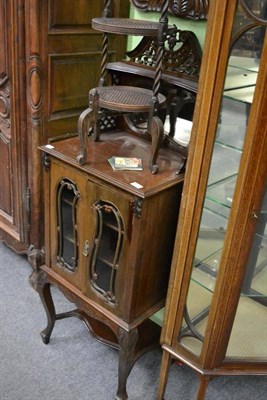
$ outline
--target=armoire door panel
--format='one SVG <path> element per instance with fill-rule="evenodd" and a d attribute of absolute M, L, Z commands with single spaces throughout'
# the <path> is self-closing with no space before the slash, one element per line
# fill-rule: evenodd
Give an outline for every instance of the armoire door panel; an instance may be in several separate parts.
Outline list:
<path fill-rule="evenodd" d="M 24 152 L 25 136 L 25 102 L 23 96 L 23 80 L 21 80 L 21 75 L 24 71 L 23 66 L 24 44 L 23 40 L 17 42 L 16 38 L 21 36 L 21 31 L 24 25 L 23 15 L 15 12 L 23 5 L 23 0 L 11 0 L 13 1 L 0 0 L 0 113 L 0 184 L 1 188 L 0 195 L 0 240 L 3 240 L 21 252 L 22 247 L 26 247 L 27 236 L 25 230 L 24 232 L 26 215 L 20 208 L 24 203 L 24 196 L 26 192 L 26 188 L 25 181 L 22 175 L 22 166 L 25 156 Z"/>

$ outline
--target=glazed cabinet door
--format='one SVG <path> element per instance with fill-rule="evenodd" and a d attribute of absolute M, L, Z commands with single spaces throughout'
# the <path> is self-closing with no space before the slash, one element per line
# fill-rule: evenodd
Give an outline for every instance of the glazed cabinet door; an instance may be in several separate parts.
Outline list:
<path fill-rule="evenodd" d="M 128 259 L 129 249 L 132 244 L 133 204 L 134 199 L 132 195 L 126 193 L 113 187 L 99 183 L 90 179 L 87 185 L 87 204 L 88 206 L 86 220 L 85 240 L 83 245 L 88 248 L 88 252 L 82 256 L 86 257 L 87 273 L 87 280 L 86 295 L 100 304 L 109 309 L 117 315 L 122 317 L 128 312 L 127 301 L 130 305 L 130 292 L 126 293 L 127 282 L 131 281 L 134 273 L 134 261 Z"/>
<path fill-rule="evenodd" d="M 86 287 L 86 268 L 84 255 L 87 251 L 86 244 L 84 237 L 86 229 L 86 224 L 88 212 L 88 205 L 86 196 L 87 190 L 87 179 L 85 175 L 77 173 L 78 172 L 56 161 L 51 161 L 50 174 L 49 197 L 50 209 L 48 213 L 49 217 L 47 220 L 50 226 L 46 246 L 48 259 L 46 261 L 56 273 L 71 283 L 80 290 L 84 291 Z"/>
<path fill-rule="evenodd" d="M 26 160 L 26 128 L 25 85 L 24 78 L 25 74 L 23 33 L 24 25 L 23 13 L 19 13 L 18 10 L 23 8 L 24 1 L 20 0 L 0 0 L 0 112 L 0 183 L 1 187 L 0 196 L 0 240 L 3 240 L 18 251 L 26 251 L 28 239 L 27 218 L 27 190 L 26 173 L 27 169 Z M 20 40 L 16 40 L 19 36 Z"/>

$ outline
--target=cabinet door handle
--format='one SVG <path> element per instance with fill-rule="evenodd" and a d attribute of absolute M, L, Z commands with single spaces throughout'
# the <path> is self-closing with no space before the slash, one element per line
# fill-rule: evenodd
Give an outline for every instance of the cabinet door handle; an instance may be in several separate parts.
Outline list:
<path fill-rule="evenodd" d="M 87 239 L 84 244 L 83 254 L 84 256 L 88 256 L 90 247 L 89 245 L 89 241 Z"/>

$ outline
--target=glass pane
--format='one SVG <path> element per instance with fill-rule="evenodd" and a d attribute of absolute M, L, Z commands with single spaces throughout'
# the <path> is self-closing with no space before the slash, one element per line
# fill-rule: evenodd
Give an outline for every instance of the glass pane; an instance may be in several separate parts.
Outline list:
<path fill-rule="evenodd" d="M 78 263 L 78 251 L 77 236 L 76 225 L 77 227 L 76 218 L 76 208 L 79 194 L 75 185 L 68 180 L 62 180 L 59 185 L 57 199 L 57 219 L 58 241 L 58 249 L 57 262 L 63 267 L 73 272 L 76 271 Z"/>
<path fill-rule="evenodd" d="M 102 295 L 105 300 L 112 304 L 116 304 L 115 287 L 117 273 L 119 266 L 119 261 L 122 248 L 124 232 L 122 218 L 117 208 L 113 204 L 100 200 L 93 205 L 96 215 L 96 231 L 90 269 L 90 279 L 92 286 L 98 293 Z"/>
<path fill-rule="evenodd" d="M 233 200 L 241 156 L 252 102 L 256 83 L 262 44 L 263 44 L 262 26 L 255 27 L 255 22 L 254 14 L 262 15 L 263 1 L 250 1 L 245 4 L 240 0 L 238 6 L 232 34 L 233 42 L 226 74 L 224 88 L 210 168 L 195 254 L 194 262 L 184 316 L 184 323 L 181 330 L 179 339 L 182 345 L 196 355 L 200 355 L 205 334 L 209 311 L 220 266 L 221 256 L 230 213 Z M 266 230 L 264 225 L 265 233 L 256 235 L 249 268 L 244 282 L 243 301 L 252 301 L 255 308 L 255 297 L 263 299 L 266 294 L 266 286 L 262 287 L 262 279 L 266 279 L 265 271 L 266 253 Z M 253 13 L 252 18 L 245 10 L 247 3 L 253 3 Z M 251 20 L 254 24 L 251 29 Z"/>
<path fill-rule="evenodd" d="M 226 357 L 232 357 L 240 359 L 247 358 L 267 361 L 267 343 L 266 339 L 267 329 L 267 223 L 267 189 L 262 204 L 261 212 L 259 215 L 255 234 L 249 257 L 241 295 L 227 351 Z"/>

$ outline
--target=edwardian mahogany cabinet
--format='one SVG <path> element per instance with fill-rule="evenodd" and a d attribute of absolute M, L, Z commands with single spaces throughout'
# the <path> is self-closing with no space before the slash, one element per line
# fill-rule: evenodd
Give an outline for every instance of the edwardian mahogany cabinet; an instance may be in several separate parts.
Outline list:
<path fill-rule="evenodd" d="M 101 56 L 102 35 L 91 28 L 92 17 L 100 15 L 102 8 L 102 0 L 81 0 L 77 1 L 61 0 L 0 0 L 0 173 L 1 184 L 0 205 L 0 239 L 19 252 L 26 252 L 31 245 L 30 258 L 34 264 L 43 246 L 43 207 L 39 145 L 76 134 L 77 120 L 80 113 L 87 105 L 88 88 L 96 85 Z M 110 44 L 110 59 L 114 61 L 122 58 L 126 45 L 126 37 L 116 37 L 116 45 L 112 38 Z M 128 17 L 129 0 L 119 0 L 114 3 L 114 15 Z"/>
<path fill-rule="evenodd" d="M 221 0 L 211 2 L 198 96 L 181 206 L 181 217 L 176 241 L 161 341 L 163 349 L 163 355 L 158 400 L 163 398 L 172 357 L 178 359 L 195 370 L 201 378 L 197 399 L 203 400 L 210 379 L 222 375 L 267 375 L 267 232 L 266 228 L 267 142 L 267 122 L 266 118 L 267 102 L 267 2 L 258 0 Z"/>
<path fill-rule="evenodd" d="M 183 174 L 176 174 L 181 162 L 178 153 L 166 148 L 159 151 L 158 162 L 160 171 L 154 176 L 149 169 L 150 143 L 124 132 L 102 133 L 100 142 L 89 141 L 87 162 L 81 166 L 76 159 L 79 149 L 79 138 L 72 138 L 42 147 L 44 154 L 43 160 L 45 168 L 45 202 L 46 206 L 45 231 L 45 265 L 41 266 L 37 278 L 37 288 L 47 313 L 48 321 L 47 327 L 42 333 L 43 342 L 48 343 L 55 321 L 67 317 L 76 316 L 84 321 L 88 329 L 98 340 L 119 349 L 119 377 L 117 399 L 127 399 L 126 386 L 127 378 L 136 359 L 146 350 L 159 344 L 160 327 L 147 319 L 163 306 L 166 294 L 182 186 Z M 140 171 L 114 171 L 108 161 L 113 155 L 141 158 L 144 170 Z M 50 284 L 57 286 L 71 302 L 75 303 L 77 307 L 74 311 L 63 314 L 56 314 L 50 291 Z"/>

